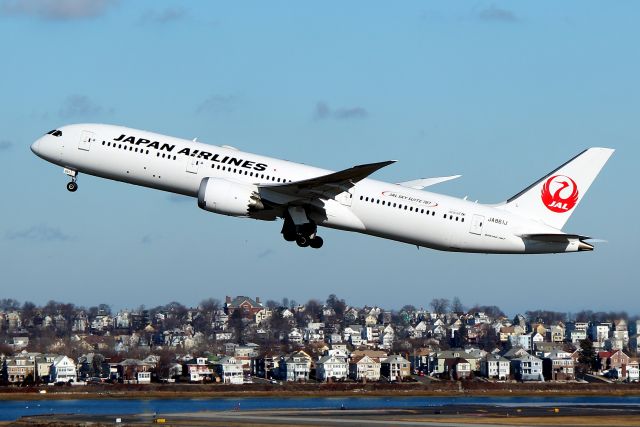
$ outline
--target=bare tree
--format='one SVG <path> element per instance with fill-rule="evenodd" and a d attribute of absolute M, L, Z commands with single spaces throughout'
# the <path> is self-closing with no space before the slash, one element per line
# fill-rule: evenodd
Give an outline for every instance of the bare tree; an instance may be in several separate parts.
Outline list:
<path fill-rule="evenodd" d="M 231 329 L 238 344 L 244 344 L 244 339 L 243 332 L 244 334 L 245 325 L 242 313 L 242 311 L 238 309 L 235 309 L 229 319 L 228 324 Z"/>
<path fill-rule="evenodd" d="M 451 304 L 451 310 L 456 313 L 464 313 L 466 310 L 459 297 L 455 296 Z"/>
<path fill-rule="evenodd" d="M 333 309 L 335 313 L 337 319 L 342 320 L 344 316 L 346 309 L 346 304 L 344 300 L 339 298 L 334 294 L 330 294 L 326 301 L 327 306 Z"/>
<path fill-rule="evenodd" d="M 435 298 L 431 301 L 430 305 L 433 311 L 434 312 L 439 315 L 447 313 L 448 309 L 449 309 L 450 303 L 448 299 L 444 298 Z"/>
<path fill-rule="evenodd" d="M 321 317 L 322 313 L 322 305 L 318 300 L 312 299 L 306 303 L 304 311 L 305 315 L 307 315 L 314 321 L 319 321 Z"/>
<path fill-rule="evenodd" d="M 267 308 L 271 309 L 272 310 L 277 309 L 275 308 L 279 307 L 279 303 L 276 301 L 269 299 L 271 300 L 267 300 L 266 304 Z"/>
<path fill-rule="evenodd" d="M 11 311 L 16 310 L 20 308 L 20 304 L 17 300 L 10 298 L 2 298 L 4 299 L 0 299 L 0 310 L 5 311 Z"/>

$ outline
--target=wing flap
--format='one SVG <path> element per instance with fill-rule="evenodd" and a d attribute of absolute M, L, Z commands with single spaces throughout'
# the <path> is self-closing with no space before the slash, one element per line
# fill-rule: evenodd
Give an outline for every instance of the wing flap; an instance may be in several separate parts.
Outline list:
<path fill-rule="evenodd" d="M 395 162 L 395 160 L 382 162 L 358 165 L 351 168 L 329 174 L 304 180 L 281 184 L 266 184 L 258 186 L 259 190 L 267 190 L 270 192 L 274 192 L 299 199 L 302 198 L 332 198 L 354 186 L 355 184 L 378 170 Z"/>
<path fill-rule="evenodd" d="M 426 187 L 451 180 L 461 177 L 461 175 L 453 175 L 455 176 L 425 178 L 408 181 L 397 183 L 399 185 L 410 188 L 414 189 L 421 190 Z"/>

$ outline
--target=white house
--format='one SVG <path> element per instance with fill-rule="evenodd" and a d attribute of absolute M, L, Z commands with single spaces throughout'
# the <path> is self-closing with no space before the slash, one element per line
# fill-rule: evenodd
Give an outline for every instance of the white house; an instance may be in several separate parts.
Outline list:
<path fill-rule="evenodd" d="M 349 364 L 349 377 L 356 381 L 378 381 L 380 378 L 381 363 L 366 355 L 360 355 L 362 356 L 357 356 L 352 359 Z"/>
<path fill-rule="evenodd" d="M 395 337 L 395 332 L 391 325 L 387 325 L 389 326 L 385 327 L 381 335 L 380 339 L 381 347 L 385 349 L 389 349 L 392 347 Z"/>
<path fill-rule="evenodd" d="M 280 377 L 288 381 L 305 381 L 309 380 L 311 361 L 311 357 L 306 353 L 302 351 L 297 351 L 282 359 L 279 364 L 280 370 Z"/>
<path fill-rule="evenodd" d="M 289 334 L 288 335 L 288 339 L 290 343 L 295 344 L 301 344 L 303 341 L 303 337 L 299 330 L 297 328 L 293 328 Z"/>
<path fill-rule="evenodd" d="M 510 370 L 510 361 L 507 359 L 497 354 L 491 354 L 482 359 L 480 365 L 480 371 L 482 376 L 488 378 L 496 378 L 501 380 L 505 380 L 509 378 Z"/>
<path fill-rule="evenodd" d="M 243 366 L 242 362 L 231 356 L 226 356 L 213 363 L 216 372 L 225 384 L 243 384 Z"/>
<path fill-rule="evenodd" d="M 77 378 L 76 365 L 73 360 L 66 356 L 57 356 L 54 360 L 50 367 L 49 374 L 51 382 L 55 383 L 62 382 L 77 382 Z"/>
<path fill-rule="evenodd" d="M 200 382 L 206 380 L 210 380 L 212 376 L 213 372 L 212 368 L 209 364 L 207 358 L 203 357 L 197 357 L 185 363 L 185 367 L 188 374 L 191 382 Z"/>
<path fill-rule="evenodd" d="M 320 358 L 316 363 L 316 378 L 321 381 L 328 381 L 329 379 L 342 380 L 347 378 L 348 370 L 348 365 L 345 357 L 340 356 L 336 354 L 327 354 Z"/>
<path fill-rule="evenodd" d="M 532 332 L 527 334 L 523 334 L 511 335 L 508 338 L 510 342 L 512 347 L 519 347 L 529 351 L 532 349 L 533 345 Z"/>

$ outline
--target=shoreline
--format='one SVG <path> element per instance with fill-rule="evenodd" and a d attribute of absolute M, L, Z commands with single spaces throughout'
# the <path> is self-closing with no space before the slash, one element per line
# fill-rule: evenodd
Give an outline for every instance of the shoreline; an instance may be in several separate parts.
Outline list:
<path fill-rule="evenodd" d="M 83 388 L 35 387 L 25 390 L 0 388 L 0 401 L 43 400 L 114 399 L 160 399 L 271 398 L 363 397 L 484 397 L 535 396 L 582 397 L 610 396 L 615 397 L 640 396 L 640 386 L 618 384 L 610 385 L 580 385 L 572 384 L 551 387 L 538 384 L 501 384 L 501 387 L 481 387 L 481 383 L 470 387 L 459 387 L 456 383 L 444 386 L 404 385 L 357 385 L 349 384 L 339 388 L 334 384 L 295 384 L 279 386 L 242 389 L 242 387 L 185 385 L 172 387 L 147 385 L 100 387 Z M 47 390 L 42 394 L 40 390 Z"/>

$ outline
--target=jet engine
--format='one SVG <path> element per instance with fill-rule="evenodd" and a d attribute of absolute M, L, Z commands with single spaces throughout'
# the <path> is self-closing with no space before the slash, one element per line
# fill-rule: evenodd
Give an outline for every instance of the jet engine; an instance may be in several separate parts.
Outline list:
<path fill-rule="evenodd" d="M 245 184 L 224 179 L 207 177 L 201 181 L 198 193 L 198 206 L 207 211 L 230 216 L 241 217 L 248 217 L 251 212 L 264 209 L 264 206 L 258 193 L 258 189 L 255 185 Z"/>

